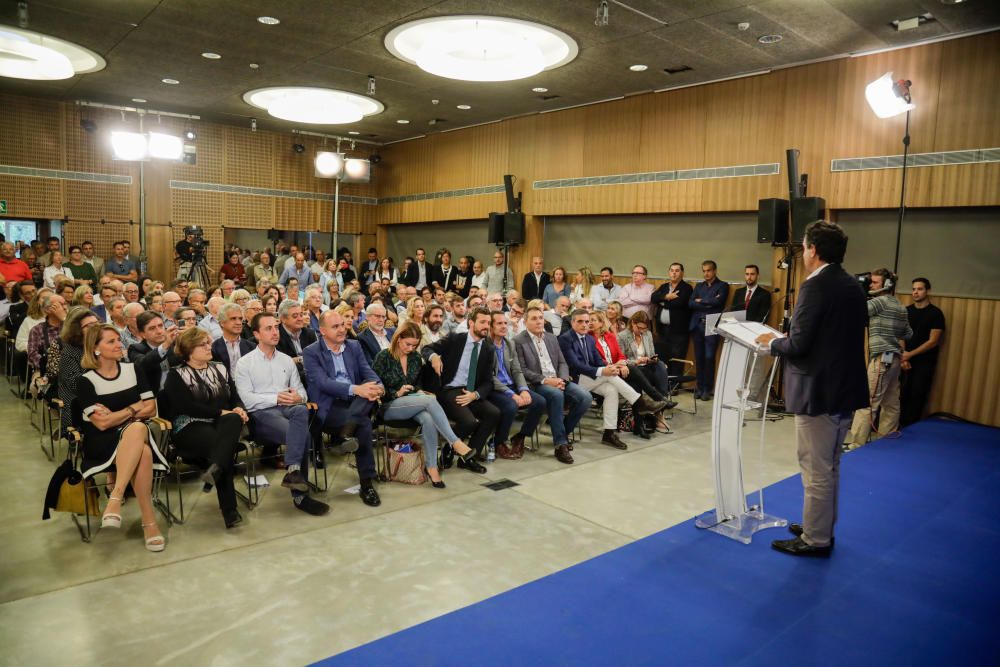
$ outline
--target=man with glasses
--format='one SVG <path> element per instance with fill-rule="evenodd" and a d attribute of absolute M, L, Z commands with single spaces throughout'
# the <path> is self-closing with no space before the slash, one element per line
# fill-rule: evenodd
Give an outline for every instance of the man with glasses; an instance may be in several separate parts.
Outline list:
<path fill-rule="evenodd" d="M 277 350 L 289 356 L 293 361 L 298 371 L 301 383 L 308 388 L 306 373 L 303 366 L 302 350 L 318 340 L 316 333 L 306 325 L 303 308 L 297 301 L 287 299 L 281 302 L 278 311 L 280 322 Z"/>
<path fill-rule="evenodd" d="M 182 303 L 186 304 L 189 296 L 189 284 L 187 280 L 178 279 L 172 282 L 171 287 L 182 299 Z"/>
<path fill-rule="evenodd" d="M 207 296 L 203 289 L 190 289 L 187 299 L 187 303 L 195 312 L 196 316 L 199 320 L 204 317 L 207 313 L 205 306 L 207 298 Z"/>
<path fill-rule="evenodd" d="M 371 365 L 375 357 L 381 350 L 389 348 L 391 339 L 395 332 L 395 328 L 386 328 L 387 311 L 381 303 L 373 303 L 366 308 L 366 320 L 369 324 L 358 336 L 358 340 L 361 345 L 367 361 Z"/>
<path fill-rule="evenodd" d="M 83 255 L 81 247 L 77 245 L 74 245 L 69 248 L 69 261 L 66 266 L 70 271 L 77 285 L 88 285 L 93 289 L 97 287 L 98 278 L 93 266 L 85 261 Z"/>
<path fill-rule="evenodd" d="M 254 344 L 255 342 L 250 324 L 254 316 L 263 311 L 263 303 L 259 300 L 250 300 L 243 310 L 243 327 L 240 336 Z"/>
<path fill-rule="evenodd" d="M 642 265 L 635 265 L 632 270 L 632 279 L 631 283 L 621 288 L 618 300 L 622 306 L 622 317 L 627 320 L 637 312 L 642 311 L 651 317 L 652 313 L 651 300 L 654 288 L 647 280 L 647 268 Z"/>
<path fill-rule="evenodd" d="M 197 317 L 195 312 L 191 307 L 181 306 L 176 312 L 175 320 L 179 329 L 183 330 L 189 328 L 197 326 Z"/>
<path fill-rule="evenodd" d="M 134 344 L 141 342 L 142 337 L 137 325 L 137 316 L 145 311 L 143 305 L 138 303 L 126 303 L 122 311 L 125 326 L 119 329 L 122 345 L 127 354 L 129 348 Z"/>
<path fill-rule="evenodd" d="M 126 282 L 123 287 L 123 295 L 127 303 L 134 303 L 139 302 L 139 288 L 137 284 L 133 282 Z"/>
<path fill-rule="evenodd" d="M 594 310 L 606 311 L 610 301 L 619 300 L 622 289 L 622 287 L 614 282 L 613 277 L 614 276 L 612 267 L 606 266 L 601 268 L 600 273 L 601 283 L 592 287 L 589 296 L 591 302 Z"/>
<path fill-rule="evenodd" d="M 182 305 L 182 300 L 178 292 L 169 291 L 163 294 L 163 312 L 164 320 L 167 326 L 176 325 L 175 316 L 177 309 Z"/>

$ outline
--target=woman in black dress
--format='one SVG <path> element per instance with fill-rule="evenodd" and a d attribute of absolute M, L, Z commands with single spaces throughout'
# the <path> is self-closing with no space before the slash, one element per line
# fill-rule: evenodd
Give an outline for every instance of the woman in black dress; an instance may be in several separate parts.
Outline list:
<path fill-rule="evenodd" d="M 156 523 L 151 493 L 154 468 L 166 470 L 169 466 L 157 448 L 146 420 L 156 414 L 155 400 L 142 374 L 137 374 L 132 364 L 121 361 L 123 354 L 118 330 L 112 325 L 90 326 L 85 335 L 81 367 L 86 370 L 77 381 L 78 404 L 83 414 L 83 467 L 86 477 L 116 467 L 115 482 L 102 518 L 102 528 L 121 528 L 121 505 L 127 485 L 131 484 L 140 508 L 146 549 L 156 552 L 165 550 L 165 540 Z"/>
<path fill-rule="evenodd" d="M 225 365 L 212 361 L 211 335 L 203 329 L 191 327 L 177 337 L 174 351 L 183 362 L 169 371 L 164 387 L 172 412 L 172 438 L 174 446 L 182 456 L 207 461 L 209 465 L 202 477 L 205 492 L 215 486 L 221 511 L 227 528 L 235 527 L 243 521 L 237 509 L 233 475 L 234 458 L 243 426 L 248 417 Z"/>

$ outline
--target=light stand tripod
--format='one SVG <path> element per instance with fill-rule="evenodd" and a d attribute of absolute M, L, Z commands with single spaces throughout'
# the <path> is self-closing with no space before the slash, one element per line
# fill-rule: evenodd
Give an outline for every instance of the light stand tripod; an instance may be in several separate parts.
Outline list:
<path fill-rule="evenodd" d="M 207 289 L 209 282 L 209 274 L 205 260 L 204 251 L 194 253 L 192 261 L 185 279 L 189 282 L 196 282 L 201 289 Z"/>

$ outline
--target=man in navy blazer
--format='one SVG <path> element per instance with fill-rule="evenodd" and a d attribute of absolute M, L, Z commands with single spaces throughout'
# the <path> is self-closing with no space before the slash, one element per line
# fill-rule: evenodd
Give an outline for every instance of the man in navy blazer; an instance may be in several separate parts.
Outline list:
<path fill-rule="evenodd" d="M 228 303 L 219 309 L 217 317 L 221 327 L 223 335 L 212 342 L 211 348 L 213 361 L 219 362 L 225 365 L 231 377 L 235 377 L 235 367 L 240 358 L 253 350 L 257 345 L 242 337 L 243 329 L 243 310 L 239 304 L 233 303 Z"/>
<path fill-rule="evenodd" d="M 719 339 L 719 335 L 705 336 L 705 320 L 711 315 L 712 325 L 723 311 L 728 298 L 728 283 L 717 279 L 717 266 L 715 261 L 707 260 L 702 263 L 704 281 L 695 286 L 688 303 L 692 314 L 689 325 L 694 344 L 696 371 L 696 396 L 702 400 L 710 400 L 714 394 L 715 362 Z"/>
<path fill-rule="evenodd" d="M 564 332 L 558 337 L 572 380 L 588 391 L 603 396 L 603 421 L 604 431 L 601 443 L 619 449 L 627 449 L 627 445 L 617 436 L 619 399 L 623 398 L 634 407 L 639 414 L 652 414 L 666 408 L 666 402 L 657 402 L 638 392 L 626 383 L 620 375 L 628 370 L 617 364 L 609 366 L 604 365 L 597 350 L 594 338 L 588 334 L 590 327 L 590 315 L 588 311 L 578 308 L 571 313 L 571 328 Z"/>
<path fill-rule="evenodd" d="M 347 339 L 346 328 L 347 324 L 339 313 L 329 309 L 320 316 L 320 339 L 303 349 L 303 365 L 308 381 L 307 388 L 309 399 L 318 405 L 316 429 L 332 432 L 345 439 L 345 444 L 353 445 L 356 438 L 356 458 L 361 487 L 361 499 L 366 505 L 379 506 L 380 500 L 372 482 L 377 476 L 372 444 L 371 410 L 384 391 L 381 381 L 368 364 L 360 344 L 356 341 Z"/>
<path fill-rule="evenodd" d="M 869 406 L 865 348 L 865 330 L 867 323 L 866 298 L 858 282 L 841 267 L 847 245 L 847 237 L 838 225 L 820 220 L 810 224 L 805 230 L 803 260 L 808 276 L 802 283 L 787 337 L 776 338 L 773 334 L 765 334 L 756 339 L 759 344 L 768 346 L 771 354 L 784 357 L 784 391 L 787 410 L 795 414 L 796 439 L 804 489 L 803 523 L 788 526 L 795 539 L 773 541 L 772 548 L 794 555 L 827 557 L 833 549 L 833 528 L 837 518 L 837 501 L 841 447 L 850 428 L 854 410 Z"/>
<path fill-rule="evenodd" d="M 382 350 L 388 347 L 395 332 L 394 328 L 385 328 L 386 318 L 386 308 L 380 303 L 372 303 L 365 309 L 367 325 L 358 336 L 358 340 L 362 346 L 367 362 L 371 365 L 376 355 Z M 380 340 L 385 343 L 385 348 L 381 345 Z"/>

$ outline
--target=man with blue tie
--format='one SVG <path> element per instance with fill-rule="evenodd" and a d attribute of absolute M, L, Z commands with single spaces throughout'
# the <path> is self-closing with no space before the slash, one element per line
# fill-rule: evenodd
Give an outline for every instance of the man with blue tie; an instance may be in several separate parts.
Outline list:
<path fill-rule="evenodd" d="M 441 378 L 442 388 L 437 397 L 450 420 L 456 421 L 456 433 L 462 441 L 467 439 L 471 452 L 458 460 L 458 467 L 482 474 L 487 469 L 475 460 L 475 454 L 481 454 L 488 438 L 496 430 L 500 417 L 500 410 L 487 399 L 494 387 L 495 348 L 489 338 L 491 315 L 487 308 L 477 307 L 470 311 L 467 320 L 469 329 L 465 332 L 455 332 L 423 347 L 422 354 Z"/>
<path fill-rule="evenodd" d="M 356 449 L 356 457 L 361 489 L 360 494 L 362 501 L 369 506 L 380 506 L 380 498 L 372 482 L 377 477 L 372 442 L 371 410 L 384 391 L 381 381 L 368 364 L 360 344 L 354 340 L 347 340 L 346 329 L 347 325 L 340 314 L 329 309 L 320 316 L 320 339 L 303 349 L 303 365 L 306 373 L 309 398 L 318 405 L 316 425 L 324 431 L 335 433 L 345 440 L 340 451 L 345 451 L 345 444 Z"/>
<path fill-rule="evenodd" d="M 720 335 L 705 336 L 706 319 L 711 316 L 711 324 L 716 324 L 717 317 L 723 312 L 728 296 L 728 283 L 717 279 L 717 266 L 715 261 L 707 260 L 702 263 L 704 281 L 695 286 L 688 303 L 692 314 L 689 325 L 694 345 L 696 369 L 696 396 L 702 400 L 708 401 L 714 396 L 715 365 L 716 353 Z"/>
<path fill-rule="evenodd" d="M 567 363 L 572 380 L 586 390 L 603 396 L 603 419 L 604 431 L 601 443 L 624 451 L 628 446 L 617 436 L 619 399 L 624 398 L 640 414 L 653 414 L 666 408 L 666 402 L 658 402 L 632 388 L 621 377 L 622 367 L 617 365 L 604 366 L 596 348 L 594 338 L 588 335 L 590 328 L 590 315 L 588 311 L 578 308 L 571 313 L 571 328 L 559 335 L 559 343 Z"/>

